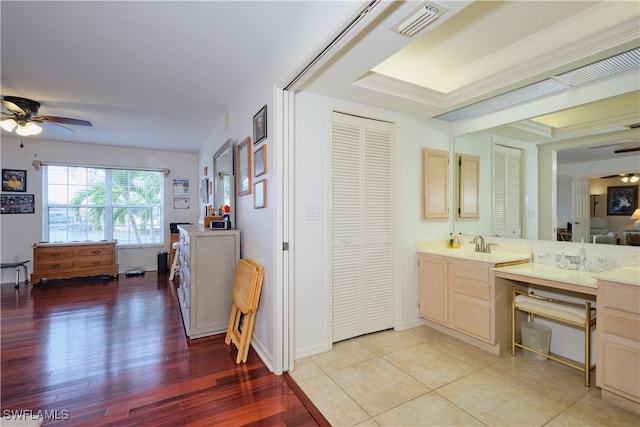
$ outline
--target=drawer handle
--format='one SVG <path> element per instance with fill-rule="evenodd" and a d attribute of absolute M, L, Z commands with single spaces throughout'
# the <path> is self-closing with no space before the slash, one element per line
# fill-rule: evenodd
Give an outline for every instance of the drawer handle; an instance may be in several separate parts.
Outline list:
<path fill-rule="evenodd" d="M 92 250 L 92 253 L 97 255 L 98 254 L 102 253 L 101 252 L 101 250 L 97 250 L 96 248 L 96 250 Z"/>
<path fill-rule="evenodd" d="M 51 255 L 49 256 L 55 257 L 60 256 L 61 253 L 59 252 L 53 252 L 49 254 Z"/>
<path fill-rule="evenodd" d="M 93 265 L 97 266 L 101 264 L 101 262 L 99 261 L 93 261 L 92 264 Z"/>
<path fill-rule="evenodd" d="M 60 268 L 60 264 L 53 264 L 52 263 L 51 268 Z"/>

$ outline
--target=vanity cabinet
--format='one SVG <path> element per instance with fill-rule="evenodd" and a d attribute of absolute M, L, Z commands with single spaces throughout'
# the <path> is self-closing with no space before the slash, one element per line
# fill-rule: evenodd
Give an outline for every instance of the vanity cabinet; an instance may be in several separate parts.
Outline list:
<path fill-rule="evenodd" d="M 454 331 L 453 335 L 460 338 L 471 338 L 470 342 L 475 344 L 482 343 L 481 347 L 498 354 L 510 348 L 510 286 L 502 282 L 496 283 L 493 268 L 497 265 L 492 263 L 429 254 L 418 253 L 419 313 L 426 320 L 426 324 L 447 333 Z"/>
<path fill-rule="evenodd" d="M 179 254 L 180 269 L 178 295 L 183 322 L 187 336 L 192 339 L 226 332 L 231 312 L 231 297 L 237 262 L 240 256 L 240 232 L 236 230 L 212 230 L 196 225 L 179 225 L 179 232 L 180 249 Z"/>
<path fill-rule="evenodd" d="M 610 281 L 598 280 L 598 319 L 596 345 L 596 383 L 598 387 L 636 402 L 640 404 L 640 333 L 640 287 L 636 285 L 631 285 Z"/>

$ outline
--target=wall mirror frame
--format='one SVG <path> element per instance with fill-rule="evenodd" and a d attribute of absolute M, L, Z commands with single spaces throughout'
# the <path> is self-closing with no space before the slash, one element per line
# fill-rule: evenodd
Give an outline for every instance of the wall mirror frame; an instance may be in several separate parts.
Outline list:
<path fill-rule="evenodd" d="M 240 196 L 251 194 L 252 190 L 251 163 L 251 137 L 247 137 L 236 146 L 237 152 L 236 156 L 237 162 L 236 174 L 237 180 L 237 195 Z"/>
<path fill-rule="evenodd" d="M 235 228 L 235 179 L 234 144 L 232 139 L 228 139 L 216 152 L 213 157 L 213 204 L 214 212 L 221 215 L 220 209 L 225 205 L 230 206 L 231 224 L 232 228 Z"/>

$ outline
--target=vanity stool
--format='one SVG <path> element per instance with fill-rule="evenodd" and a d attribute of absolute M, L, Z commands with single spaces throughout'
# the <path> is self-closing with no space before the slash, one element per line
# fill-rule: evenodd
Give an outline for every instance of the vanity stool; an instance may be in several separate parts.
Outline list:
<path fill-rule="evenodd" d="M 10 268 L 16 268 L 15 288 L 19 288 L 19 284 L 20 280 L 19 278 L 20 272 L 20 268 L 24 269 L 25 280 L 24 283 L 27 284 L 29 283 L 27 271 L 26 263 L 30 262 L 30 260 L 15 262 L 7 263 L 1 263 L 1 269 Z"/>
<path fill-rule="evenodd" d="M 595 309 L 591 307 L 591 302 L 580 304 L 541 296 L 519 290 L 512 287 L 512 340 L 511 354 L 515 357 L 515 348 L 519 347 L 584 372 L 585 387 L 590 387 L 590 380 L 589 375 L 591 367 L 590 358 L 590 345 L 591 331 L 596 322 Z M 516 341 L 516 315 L 517 311 L 528 313 L 532 323 L 537 315 L 580 328 L 584 331 L 584 364 L 580 364 L 560 358 L 550 354 L 546 354 L 525 345 L 520 341 Z"/>
<path fill-rule="evenodd" d="M 175 242 L 172 244 L 172 248 L 176 251 L 175 252 L 171 269 L 169 280 L 173 280 L 175 275 L 175 273 L 179 273 L 180 267 L 179 259 L 180 251 L 180 242 Z"/>

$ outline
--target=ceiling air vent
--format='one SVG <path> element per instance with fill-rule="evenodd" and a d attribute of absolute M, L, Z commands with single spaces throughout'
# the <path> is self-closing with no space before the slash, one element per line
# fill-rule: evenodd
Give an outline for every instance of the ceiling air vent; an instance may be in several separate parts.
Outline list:
<path fill-rule="evenodd" d="M 412 37 L 431 23 L 437 19 L 447 11 L 447 9 L 433 2 L 425 2 L 417 9 L 406 16 L 396 25 L 391 29 L 394 31 L 407 37 Z"/>

